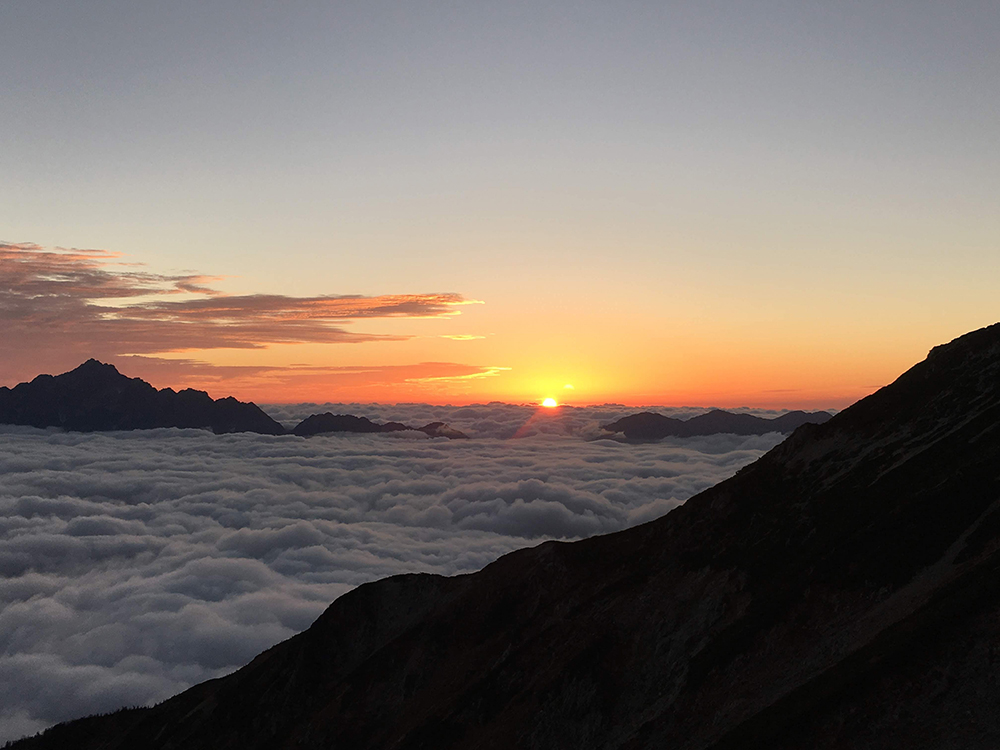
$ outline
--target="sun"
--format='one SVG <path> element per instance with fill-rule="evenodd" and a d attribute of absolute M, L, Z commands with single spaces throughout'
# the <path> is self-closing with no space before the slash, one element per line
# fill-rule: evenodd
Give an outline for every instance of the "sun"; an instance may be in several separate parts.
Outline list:
<path fill-rule="evenodd" d="M 541 405 L 544 407 L 551 408 L 557 407 L 558 405 L 557 401 L 554 398 L 548 397 L 543 400 Z"/>

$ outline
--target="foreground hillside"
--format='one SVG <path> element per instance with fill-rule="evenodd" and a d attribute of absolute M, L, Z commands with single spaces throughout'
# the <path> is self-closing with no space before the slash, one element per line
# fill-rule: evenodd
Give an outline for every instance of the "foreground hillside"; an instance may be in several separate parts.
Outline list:
<path fill-rule="evenodd" d="M 940 347 L 892 384 L 821 425 L 805 425 L 759 461 L 657 521 L 624 532 L 568 544 L 552 542 L 505 556 L 479 573 L 451 578 L 426 575 L 398 576 L 360 587 L 337 600 L 307 631 L 259 655 L 250 665 L 227 677 L 199 685 L 158 706 L 73 722 L 14 745 L 19 748 L 498 748 L 995 747 L 1000 745 L 1000 553 L 1000 329 L 997 324 Z"/>

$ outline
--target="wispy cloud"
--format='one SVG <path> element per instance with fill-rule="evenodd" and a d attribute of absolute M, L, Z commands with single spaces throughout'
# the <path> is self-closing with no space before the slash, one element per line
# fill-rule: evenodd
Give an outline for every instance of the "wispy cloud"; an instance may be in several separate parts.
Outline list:
<path fill-rule="evenodd" d="M 255 401 L 279 400 L 285 402 L 325 401 L 341 397 L 346 393 L 366 400 L 377 401 L 432 397 L 447 386 L 448 393 L 461 393 L 464 385 L 474 383 L 477 379 L 496 375 L 509 368 L 473 365 L 449 362 L 427 362 L 397 365 L 339 366 L 292 365 L 286 366 L 219 366 L 192 359 L 172 359 L 157 357 L 131 356 L 117 358 L 114 363 L 127 374 L 141 377 L 155 384 L 168 384 L 175 388 L 192 387 L 209 390 L 214 395 L 231 395 Z"/>
<path fill-rule="evenodd" d="M 509 371 L 512 368 L 497 366 L 490 366 L 479 368 L 470 372 L 465 372 L 441 375 L 435 375 L 406 378 L 407 382 L 419 382 L 423 383 L 434 382 L 449 382 L 478 379 L 488 377 L 494 377 L 505 371 Z M 428 366 L 435 365 L 445 367 L 449 363 L 423 363 Z"/>
<path fill-rule="evenodd" d="M 68 367 L 84 357 L 95 356 L 111 360 L 124 355 L 149 355 L 224 348 L 256 349 L 275 344 L 331 344 L 403 339 L 407 336 L 370 334 L 347 329 L 352 320 L 383 318 L 438 318 L 458 315 L 460 306 L 478 303 L 455 293 L 404 294 L 374 296 L 332 295 L 301 297 L 267 294 L 229 295 L 212 286 L 221 278 L 192 273 L 171 275 L 148 272 L 140 265 L 122 263 L 120 255 L 101 250 L 46 249 L 34 244 L 0 243 L 0 325 L 4 330 L 0 379 L 29 375 L 56 361 Z"/>

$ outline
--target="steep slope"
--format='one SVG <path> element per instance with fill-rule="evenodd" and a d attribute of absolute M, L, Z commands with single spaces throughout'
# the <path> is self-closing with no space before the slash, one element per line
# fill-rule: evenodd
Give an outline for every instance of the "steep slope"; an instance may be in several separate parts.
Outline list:
<path fill-rule="evenodd" d="M 91 359 L 73 370 L 57 376 L 40 375 L 28 383 L 22 383 L 11 389 L 0 387 L 0 423 L 41 427 L 56 427 L 77 431 L 128 430 L 167 427 L 207 428 L 218 434 L 236 432 L 255 432 L 265 434 L 283 434 L 285 429 L 252 403 L 243 403 L 231 397 L 214 400 L 205 392 L 189 389 L 176 392 L 169 388 L 158 390 L 141 379 L 123 376 L 114 366 Z"/>
<path fill-rule="evenodd" d="M 1000 747 L 1000 661 L 996 657 L 1000 616 L 1000 324 L 943 345 L 892 384 L 821 425 L 805 425 L 759 461 L 657 521 L 619 533 L 572 543 L 548 543 L 505 556 L 478 573 L 461 577 L 401 576 L 362 586 L 334 602 L 309 630 L 263 653 L 234 675 L 197 686 L 158 706 L 65 724 L 17 748 L 501 748 Z"/>

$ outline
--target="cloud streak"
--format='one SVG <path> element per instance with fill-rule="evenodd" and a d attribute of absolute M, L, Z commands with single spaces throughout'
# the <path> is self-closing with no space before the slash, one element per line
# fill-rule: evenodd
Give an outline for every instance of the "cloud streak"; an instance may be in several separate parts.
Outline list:
<path fill-rule="evenodd" d="M 230 296 L 210 286 L 220 278 L 193 274 L 169 275 L 152 273 L 120 262 L 119 255 L 99 250 L 47 250 L 33 244 L 0 243 L 0 325 L 4 326 L 4 360 L 0 375 L 4 379 L 32 377 L 47 358 L 59 360 L 65 370 L 90 356 L 112 360 L 121 355 L 151 355 L 182 351 L 226 348 L 257 349 L 276 344 L 335 344 L 407 338 L 354 332 L 345 328 L 351 321 L 381 318 L 437 318 L 457 315 L 461 306 L 476 303 L 454 293 L 387 295 L 372 297 L 353 295 L 329 295 L 306 297 L 262 294 Z"/>
<path fill-rule="evenodd" d="M 157 430 L 137 433 L 77 434 L 9 427 L 0 428 L 0 716 L 0 742 L 74 716 L 160 700 L 196 682 L 231 671 L 268 646 L 306 627 L 334 598 L 362 582 L 402 572 L 423 571 L 451 574 L 476 570 L 508 551 L 550 538 L 570 539 L 619 529 L 657 517 L 756 458 L 781 438 L 719 436 L 635 446 L 605 440 L 581 441 L 578 431 L 616 411 L 611 407 L 600 414 L 578 409 L 562 420 L 537 421 L 525 439 L 432 440 L 421 435 L 276 437 L 247 434 L 215 436 L 194 430 Z M 409 415 L 447 410 L 452 422 L 483 435 L 513 434 L 526 410 L 501 404 L 458 408 L 411 405 L 372 408 Z"/>

